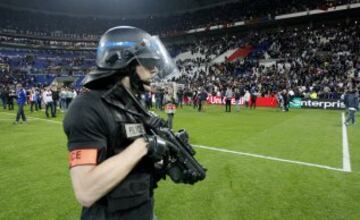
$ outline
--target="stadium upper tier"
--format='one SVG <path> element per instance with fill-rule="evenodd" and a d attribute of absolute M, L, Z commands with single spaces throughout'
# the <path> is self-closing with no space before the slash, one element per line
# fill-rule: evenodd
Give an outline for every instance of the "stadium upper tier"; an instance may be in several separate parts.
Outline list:
<path fill-rule="evenodd" d="M 176 58 L 180 73 L 174 80 L 196 90 L 203 88 L 210 92 L 228 85 L 241 85 L 247 88 L 255 87 L 261 94 L 267 95 L 285 88 L 290 88 L 299 92 L 315 90 L 322 96 L 336 96 L 342 93 L 345 88 L 359 88 L 360 76 L 360 26 L 357 20 L 346 20 L 328 24 L 320 23 L 315 25 L 290 27 L 281 27 L 267 31 L 252 31 L 240 34 L 205 37 L 199 38 L 192 43 L 173 45 L 168 48 Z M 55 76 L 73 75 L 82 76 L 90 70 L 95 64 L 95 50 L 58 50 L 1 48 L 0 52 L 1 80 L 5 84 L 25 80 L 24 85 L 30 85 L 37 82 L 47 83 Z"/>
<path fill-rule="evenodd" d="M 150 16 L 145 19 L 129 19 L 125 17 L 121 18 L 108 19 L 100 18 L 95 15 L 91 17 L 73 17 L 67 16 L 46 14 L 38 12 L 24 11 L 4 7 L 0 7 L 0 28 L 4 31 L 27 35 L 48 36 L 62 36 L 74 39 L 79 38 L 97 39 L 98 35 L 101 34 L 110 27 L 122 25 L 130 25 L 142 28 L 151 33 L 159 35 L 170 35 L 180 33 L 192 29 L 200 27 L 208 27 L 219 24 L 231 24 L 238 21 L 242 21 L 258 19 L 273 19 L 276 15 L 285 14 L 315 9 L 320 9 L 325 10 L 330 7 L 359 2 L 359 0 L 334 0 L 330 1 L 326 0 L 317 1 L 307 0 L 276 0 L 272 1 L 264 0 L 257 1 L 245 0 L 240 1 L 200 10 L 189 12 L 179 15 L 160 17 Z"/>

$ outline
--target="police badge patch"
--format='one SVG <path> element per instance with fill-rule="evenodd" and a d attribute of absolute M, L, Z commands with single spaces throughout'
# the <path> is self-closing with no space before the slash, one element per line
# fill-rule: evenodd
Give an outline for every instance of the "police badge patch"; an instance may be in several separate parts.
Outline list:
<path fill-rule="evenodd" d="M 140 136 L 144 134 L 145 134 L 145 130 L 142 123 L 133 123 L 131 124 L 125 124 L 125 130 L 127 139 L 128 138 L 132 138 Z"/>

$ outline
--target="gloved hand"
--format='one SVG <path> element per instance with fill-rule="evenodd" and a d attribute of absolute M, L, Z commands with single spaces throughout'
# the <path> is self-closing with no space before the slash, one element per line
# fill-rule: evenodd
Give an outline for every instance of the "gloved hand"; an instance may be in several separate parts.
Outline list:
<path fill-rule="evenodd" d="M 148 147 L 148 151 L 147 156 L 153 160 L 155 162 L 162 160 L 164 156 L 166 156 L 169 150 L 167 146 L 167 143 L 160 137 L 156 135 L 144 135 L 145 142 L 149 143 L 148 144 L 147 149 Z"/>
<path fill-rule="evenodd" d="M 165 126 L 167 126 L 167 122 L 161 118 L 159 117 L 154 116 L 152 117 L 147 118 L 145 123 L 149 126 L 153 128 L 167 127 Z"/>

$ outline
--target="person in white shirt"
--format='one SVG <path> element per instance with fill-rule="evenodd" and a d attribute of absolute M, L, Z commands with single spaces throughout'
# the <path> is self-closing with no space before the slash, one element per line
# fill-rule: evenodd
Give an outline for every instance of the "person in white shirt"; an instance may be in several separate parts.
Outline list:
<path fill-rule="evenodd" d="M 250 93 L 247 89 L 244 96 L 244 98 L 245 106 L 248 107 L 249 106 L 250 98 Z"/>
<path fill-rule="evenodd" d="M 47 87 L 45 91 L 43 92 L 42 96 L 45 107 L 45 113 L 47 118 L 51 117 L 49 115 L 49 109 L 50 107 L 51 116 L 54 117 L 56 116 L 52 113 L 54 112 L 53 109 L 53 104 L 52 93 L 50 89 L 50 87 Z"/>
<path fill-rule="evenodd" d="M 61 91 L 59 95 L 60 97 L 60 109 L 62 112 L 66 110 L 67 109 L 66 100 L 66 94 L 67 96 L 65 88 L 61 88 Z"/>
<path fill-rule="evenodd" d="M 67 92 L 66 98 L 67 108 L 68 108 L 73 99 L 77 96 L 77 93 L 75 89 L 69 89 Z"/>
<path fill-rule="evenodd" d="M 225 94 L 226 100 L 226 112 L 231 112 L 231 101 L 233 96 L 233 92 L 230 86 L 228 86 L 228 87 Z"/>
<path fill-rule="evenodd" d="M 77 94 L 76 90 L 74 89 L 73 88 L 72 95 L 72 100 L 76 98 Z"/>
<path fill-rule="evenodd" d="M 33 112 L 34 110 L 34 105 L 35 107 L 35 111 L 38 111 L 38 104 L 37 106 L 38 99 L 37 101 L 38 96 L 37 92 L 34 87 L 33 89 L 32 87 L 30 94 L 30 111 Z"/>

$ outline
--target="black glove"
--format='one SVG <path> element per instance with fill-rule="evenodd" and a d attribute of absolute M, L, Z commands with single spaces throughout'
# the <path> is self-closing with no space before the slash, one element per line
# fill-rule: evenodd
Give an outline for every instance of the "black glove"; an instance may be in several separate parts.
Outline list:
<path fill-rule="evenodd" d="M 161 127 L 165 127 L 167 126 L 167 122 L 161 118 L 160 117 L 152 116 L 154 117 L 150 117 L 145 120 L 145 124 L 151 127 L 151 128 L 155 128 L 156 129 Z"/>
<path fill-rule="evenodd" d="M 167 155 L 169 148 L 168 150 L 167 144 L 162 138 L 156 135 L 144 135 L 144 138 L 145 140 L 148 144 L 148 157 L 152 159 L 155 162 L 159 161 L 163 159 L 163 157 Z"/>

